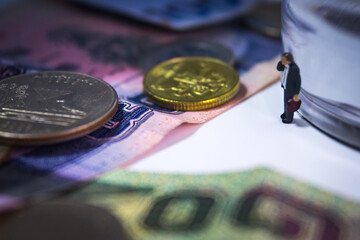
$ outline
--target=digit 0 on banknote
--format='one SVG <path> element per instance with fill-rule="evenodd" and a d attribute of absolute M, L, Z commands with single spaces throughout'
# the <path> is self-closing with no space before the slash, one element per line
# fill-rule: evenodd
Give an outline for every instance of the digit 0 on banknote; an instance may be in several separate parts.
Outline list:
<path fill-rule="evenodd" d="M 108 209 L 123 223 L 129 234 L 135 239 L 303 239 L 333 240 L 338 239 L 359 239 L 360 205 L 317 189 L 268 169 L 258 169 L 252 171 L 215 175 L 166 175 L 130 172 L 122 170 L 117 170 L 112 172 L 70 196 L 67 199 L 89 203 Z"/>

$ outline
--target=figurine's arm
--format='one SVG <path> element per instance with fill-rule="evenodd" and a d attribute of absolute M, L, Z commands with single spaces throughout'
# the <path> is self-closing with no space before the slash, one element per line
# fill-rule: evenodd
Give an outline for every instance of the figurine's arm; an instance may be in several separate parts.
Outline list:
<path fill-rule="evenodd" d="M 284 71 L 285 67 L 285 65 L 283 65 L 281 61 L 279 61 L 277 66 L 277 70 L 280 71 Z"/>
<path fill-rule="evenodd" d="M 294 63 L 294 67 L 296 79 L 294 80 L 296 80 L 295 83 L 295 93 L 298 94 L 299 94 L 301 87 L 301 82 L 300 71 L 297 65 L 295 64 Z"/>
<path fill-rule="evenodd" d="M 295 95 L 294 93 L 293 100 L 295 101 L 299 101 L 298 96 L 299 93 L 301 88 L 301 82 L 300 71 L 298 67 L 296 66 L 298 65 L 295 65 L 292 67 L 295 73 L 295 77 L 296 76 L 294 80 L 295 84 L 294 91 Z"/>

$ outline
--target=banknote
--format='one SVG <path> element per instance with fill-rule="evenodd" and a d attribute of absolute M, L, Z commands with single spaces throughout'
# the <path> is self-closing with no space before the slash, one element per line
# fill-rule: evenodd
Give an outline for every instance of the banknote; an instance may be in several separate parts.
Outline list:
<path fill-rule="evenodd" d="M 187 30 L 201 26 L 213 24 L 228 20 L 236 17 L 247 12 L 255 3 L 257 1 L 251 0 L 223 0 L 225 1 L 211 0 L 206 1 L 200 0 L 186 0 L 182 1 L 170 0 L 144 1 L 122 0 L 123 1 L 113 0 L 105 0 L 101 1 L 93 0 L 75 0 L 77 1 L 98 8 L 107 10 L 116 13 L 121 14 L 164 27 L 176 30 Z"/>
<path fill-rule="evenodd" d="M 35 68 L 35 69 L 28 66 L 17 63 L 4 59 L 0 59 L 0 80 L 6 78 L 21 74 L 30 73 L 39 71 L 39 70 Z"/>
<path fill-rule="evenodd" d="M 50 71 L 54 70 L 63 71 L 71 71 L 75 69 L 74 65 L 70 64 L 65 64 L 50 68 L 45 66 L 41 64 L 31 63 L 24 61 L 6 59 L 6 56 L 2 57 L 4 58 L 0 58 L 0 80 L 6 78 L 17 75 L 42 71 Z"/>
<path fill-rule="evenodd" d="M 54 212 L 55 208 L 67 210 L 71 205 L 75 213 L 79 212 L 79 205 L 91 210 L 77 217 L 93 223 L 96 219 L 91 212 L 99 212 L 99 217 L 108 221 L 109 217 L 102 217 L 105 213 L 100 213 L 98 209 L 102 209 L 115 217 L 118 221 L 112 220 L 110 225 L 116 227 L 107 230 L 118 234 L 118 229 L 124 229 L 125 233 L 121 233 L 131 239 L 252 239 L 321 240 L 360 239 L 360 205 L 316 188 L 266 168 L 261 168 L 252 170 L 215 175 L 171 175 L 151 173 L 139 173 L 119 169 L 111 172 L 85 187 L 62 198 L 56 200 L 51 211 L 51 205 L 44 205 L 48 211 Z M 16 219 L 0 229 L 0 236 L 9 236 L 26 228 L 30 224 L 36 229 L 38 216 L 32 214 L 33 218 L 28 218 L 28 223 Z M 62 213 L 56 215 L 48 213 L 47 220 L 40 218 L 40 222 L 55 222 L 57 217 L 63 219 Z M 51 234 L 55 234 L 59 226 L 53 225 Z M 33 235 L 37 236 L 37 230 L 33 230 Z M 64 209 L 64 202 L 68 207 Z M 34 208 L 41 209 L 40 205 Z"/>
<path fill-rule="evenodd" d="M 171 33 L 158 29 L 99 14 L 95 12 L 86 12 L 65 3 L 49 4 L 37 4 L 32 2 L 6 10 L 0 16 L 0 58 L 9 59 L 16 62 L 27 63 L 47 69 L 69 70 L 87 74 L 100 78 L 111 84 L 116 90 L 120 99 L 118 109 L 112 120 L 96 131 L 82 138 L 65 143 L 34 148 L 17 148 L 12 157 L 0 170 L 0 211 L 21 205 L 24 199 L 40 198 L 77 183 L 91 180 L 115 167 L 123 166 L 153 147 L 170 131 L 183 123 L 202 123 L 216 116 L 278 80 L 279 76 L 275 66 L 282 47 L 279 41 L 262 37 L 240 28 L 237 24 L 181 34 Z M 226 104 L 210 110 L 195 112 L 181 112 L 164 109 L 152 104 L 143 94 L 142 83 L 144 72 L 139 65 L 142 54 L 155 45 L 175 40 L 193 38 L 209 39 L 230 47 L 237 59 L 236 67 L 241 77 L 241 90 L 233 100 Z"/>

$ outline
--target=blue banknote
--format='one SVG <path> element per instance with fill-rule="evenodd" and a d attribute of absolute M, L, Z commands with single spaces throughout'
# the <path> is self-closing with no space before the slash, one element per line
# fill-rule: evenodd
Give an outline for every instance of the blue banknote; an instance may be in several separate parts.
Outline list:
<path fill-rule="evenodd" d="M 97 8 L 108 10 L 113 12 L 131 17 L 136 19 L 176 30 L 187 30 L 201 26 L 213 24 L 234 18 L 247 12 L 257 1 L 255 0 L 185 0 L 181 1 L 173 0 L 144 1 L 138 0 L 79 0 L 75 1 L 93 6 Z"/>

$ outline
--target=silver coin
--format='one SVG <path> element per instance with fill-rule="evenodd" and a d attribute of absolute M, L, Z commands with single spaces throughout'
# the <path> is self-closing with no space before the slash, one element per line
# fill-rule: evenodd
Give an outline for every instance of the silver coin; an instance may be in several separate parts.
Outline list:
<path fill-rule="evenodd" d="M 12 150 L 13 149 L 9 146 L 3 145 L 0 144 L 0 165 L 4 162 L 6 161 L 10 154 Z"/>
<path fill-rule="evenodd" d="M 270 37 L 279 38 L 281 37 L 281 3 L 261 3 L 250 12 L 244 19 L 245 23 L 251 28 L 258 32 Z"/>
<path fill-rule="evenodd" d="M 102 80 L 86 75 L 77 73 L 48 71 L 50 72 L 43 72 L 20 75 L 5 79 L 0 82 L 0 141 L 10 143 L 21 145 L 47 144 L 65 141 L 85 135 L 99 128 L 109 120 L 117 110 L 118 102 L 118 98 L 114 89 L 108 84 Z"/>
<path fill-rule="evenodd" d="M 231 65 L 233 65 L 235 61 L 235 57 L 231 49 L 219 43 L 206 40 L 198 39 L 187 39 L 185 40 L 180 40 L 162 45 L 151 50 L 142 56 L 140 61 L 140 65 L 144 70 L 148 70 L 160 63 L 167 60 L 178 57 L 191 56 L 211 57 L 219 59 Z"/>

